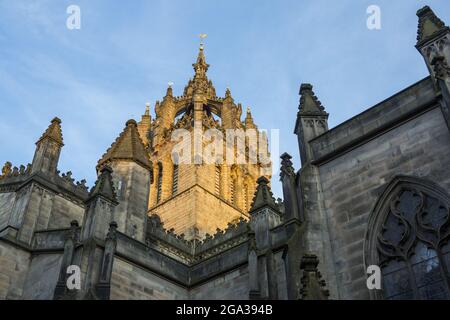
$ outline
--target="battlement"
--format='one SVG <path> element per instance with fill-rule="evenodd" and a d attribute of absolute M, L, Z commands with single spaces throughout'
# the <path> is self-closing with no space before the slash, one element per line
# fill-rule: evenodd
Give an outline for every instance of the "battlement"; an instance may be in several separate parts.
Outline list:
<path fill-rule="evenodd" d="M 173 229 L 166 230 L 163 223 L 157 214 L 154 214 L 149 217 L 147 232 L 147 245 L 159 247 L 159 249 L 167 253 L 171 253 L 188 264 L 192 264 L 203 260 L 212 256 L 217 255 L 235 246 L 248 240 L 249 225 L 247 221 L 242 218 L 235 224 L 229 223 L 225 230 L 218 229 L 214 235 L 206 234 L 206 237 L 201 241 L 194 239 L 190 240 L 186 240 L 184 234 L 177 235 Z"/>
<path fill-rule="evenodd" d="M 30 163 L 25 166 L 23 165 L 18 166 L 20 167 L 13 167 L 11 162 L 7 161 L 3 167 L 0 176 L 0 182 L 2 182 L 8 180 L 8 182 L 15 178 L 20 177 L 28 176 L 31 172 L 31 165 Z M 14 179 L 17 180 L 19 179 Z"/>
<path fill-rule="evenodd" d="M 61 184 L 73 189 L 73 188 L 77 190 L 88 192 L 88 187 L 86 184 L 87 181 L 84 179 L 77 181 L 76 180 L 72 178 L 72 172 L 68 171 L 65 173 L 60 174 L 59 170 L 58 172 L 57 170 L 57 179 Z"/>
<path fill-rule="evenodd" d="M 231 247 L 246 240 L 249 229 L 248 221 L 241 217 L 236 224 L 228 223 L 226 230 L 217 229 L 215 234 L 213 235 L 206 234 L 205 239 L 197 244 L 195 252 L 199 259 L 203 259 L 208 257 L 219 253 L 226 250 Z"/>

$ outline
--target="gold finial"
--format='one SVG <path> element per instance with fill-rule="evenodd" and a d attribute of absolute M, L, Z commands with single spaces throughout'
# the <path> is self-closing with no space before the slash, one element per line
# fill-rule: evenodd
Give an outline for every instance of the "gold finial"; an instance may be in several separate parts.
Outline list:
<path fill-rule="evenodd" d="M 203 33 L 199 35 L 200 39 L 200 49 L 203 50 L 204 46 L 204 40 L 207 36 L 207 34 Z"/>

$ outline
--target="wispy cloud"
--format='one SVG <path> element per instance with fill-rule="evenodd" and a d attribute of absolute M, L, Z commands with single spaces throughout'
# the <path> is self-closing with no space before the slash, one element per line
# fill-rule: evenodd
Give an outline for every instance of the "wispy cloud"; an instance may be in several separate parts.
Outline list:
<path fill-rule="evenodd" d="M 236 101 L 252 107 L 254 118 L 261 129 L 280 128 L 280 151 L 288 151 L 294 156 L 295 164 L 299 168 L 298 146 L 293 130 L 298 102 L 298 89 L 301 82 L 312 82 L 318 96 L 330 114 L 330 126 L 336 125 L 427 74 L 426 68 L 414 47 L 417 22 L 415 12 L 420 6 L 428 4 L 450 24 L 450 8 L 445 2 L 436 0 L 412 2 L 408 0 L 391 1 L 381 0 L 375 1 L 382 9 L 382 31 L 371 32 L 365 27 L 366 9 L 373 1 L 289 1 L 277 2 L 264 0 L 256 2 L 228 1 L 134 1 L 129 3 L 103 0 L 93 1 L 80 0 L 75 3 L 81 7 L 82 29 L 70 32 L 66 27 L 66 9 L 73 1 L 38 0 L 2 0 L 0 4 L 0 133 L 0 161 L 11 160 L 18 164 L 31 161 L 35 141 L 46 127 L 53 116 L 62 118 L 65 145 L 60 162 L 61 170 L 72 170 L 76 178 L 88 178 L 90 185 L 95 178 L 95 164 L 123 128 L 125 121 L 131 117 L 139 118 L 146 101 L 153 102 L 163 96 L 168 81 L 173 81 L 175 94 L 180 94 L 187 80 L 192 74 L 192 63 L 198 51 L 198 33 L 209 33 L 206 48 L 207 61 L 211 64 L 209 75 L 221 95 L 229 85 Z M 276 175 L 272 180 L 275 195 L 281 196 L 281 189 Z M 14 132 L 14 138 L 5 133 Z"/>

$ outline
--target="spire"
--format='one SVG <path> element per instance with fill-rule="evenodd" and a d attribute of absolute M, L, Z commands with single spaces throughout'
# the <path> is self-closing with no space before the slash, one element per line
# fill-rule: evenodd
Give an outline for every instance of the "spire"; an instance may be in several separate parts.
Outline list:
<path fill-rule="evenodd" d="M 138 128 L 140 131 L 140 127 L 144 125 L 148 129 L 151 123 L 150 107 L 150 103 L 148 102 L 147 102 L 145 107 L 145 111 L 143 115 L 141 116 L 141 120 L 138 124 Z"/>
<path fill-rule="evenodd" d="M 204 98 L 216 98 L 216 94 L 215 89 L 212 83 L 208 78 L 206 74 L 208 70 L 209 66 L 206 62 L 204 51 L 203 43 L 201 43 L 198 54 L 196 62 L 192 65 L 194 69 L 195 73 L 193 78 L 189 80 L 187 85 L 184 90 L 184 96 L 190 96 L 199 95 Z M 201 38 L 203 39 L 207 36 L 202 33 Z"/>
<path fill-rule="evenodd" d="M 61 126 L 61 121 L 59 118 L 55 117 L 51 122 L 49 126 L 38 141 L 35 143 L 38 144 L 42 141 L 47 138 L 52 140 L 59 144 L 60 146 L 64 146 L 63 141 Z"/>
<path fill-rule="evenodd" d="M 250 107 L 247 107 L 246 113 L 245 124 L 246 129 L 254 129 L 256 126 L 254 124 L 252 116 L 250 109 Z"/>
<path fill-rule="evenodd" d="M 203 45 L 201 45 L 199 49 L 198 57 L 197 58 L 196 63 L 193 64 L 193 66 L 195 73 L 194 79 L 200 77 L 204 77 L 209 67 L 209 64 L 206 63 L 206 59 L 205 57 Z"/>
<path fill-rule="evenodd" d="M 275 200 L 268 184 L 270 180 L 263 176 L 257 179 L 257 189 L 253 201 L 251 208 L 249 212 L 251 214 L 260 209 L 264 207 L 269 207 L 278 212 L 278 207 L 275 202 Z"/>
<path fill-rule="evenodd" d="M 246 112 L 246 118 L 248 119 L 252 119 L 252 117 L 250 107 L 247 107 Z"/>
<path fill-rule="evenodd" d="M 444 22 L 438 18 L 428 5 L 417 11 L 417 16 L 419 17 L 417 37 L 417 42 L 416 46 L 420 46 L 429 40 L 449 30 L 449 28 L 445 26 Z"/>
<path fill-rule="evenodd" d="M 124 130 L 99 161 L 97 167 L 101 167 L 102 165 L 114 160 L 131 160 L 150 170 L 151 168 L 151 163 L 147 152 L 138 132 L 137 125 L 136 121 L 131 119 L 126 122 L 126 126 Z"/>
<path fill-rule="evenodd" d="M 299 109 L 299 115 L 328 115 L 325 110 L 321 103 L 315 95 L 313 91 L 313 86 L 310 84 L 301 84 L 300 90 L 299 94 L 301 95 Z"/>
<path fill-rule="evenodd" d="M 117 202 L 117 200 L 112 179 L 112 174 L 113 170 L 109 166 L 105 165 L 100 171 L 100 174 L 94 186 L 91 190 L 89 195 L 89 199 L 91 199 L 98 196 L 102 196 L 112 202 Z"/>
<path fill-rule="evenodd" d="M 234 101 L 232 97 L 231 92 L 228 86 L 226 89 L 224 100 L 224 101 L 228 102 L 229 100 L 232 104 Z"/>
<path fill-rule="evenodd" d="M 282 179 L 284 175 L 291 175 L 295 176 L 295 169 L 294 171 L 292 160 L 291 162 L 292 156 L 286 152 L 282 154 L 280 158 L 282 159 L 281 164 L 280 176 Z"/>
<path fill-rule="evenodd" d="M 173 97 L 173 89 L 172 87 L 173 83 L 171 82 L 169 82 L 168 85 L 165 98 L 169 97 Z"/>

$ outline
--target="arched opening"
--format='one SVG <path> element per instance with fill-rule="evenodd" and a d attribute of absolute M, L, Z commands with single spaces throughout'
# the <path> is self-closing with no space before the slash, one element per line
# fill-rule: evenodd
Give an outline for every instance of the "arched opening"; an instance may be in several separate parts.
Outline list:
<path fill-rule="evenodd" d="M 379 199 L 369 219 L 364 248 L 364 256 L 366 268 L 370 265 L 377 265 L 381 268 L 382 282 L 382 290 L 371 290 L 371 297 L 377 299 L 403 300 L 408 299 L 450 299 L 450 246 L 449 242 L 450 234 L 450 198 L 445 190 L 432 182 L 412 177 L 401 176 L 394 179 L 385 190 Z"/>
<path fill-rule="evenodd" d="M 158 204 L 161 200 L 162 192 L 163 169 L 163 167 L 161 162 L 158 162 L 158 170 L 157 187 L 157 202 Z"/>
<path fill-rule="evenodd" d="M 221 167 L 220 165 L 216 165 L 215 168 L 215 191 L 216 195 L 221 196 Z"/>
<path fill-rule="evenodd" d="M 176 195 L 178 191 L 178 186 L 179 172 L 179 168 L 178 164 L 174 164 L 173 167 L 172 187 L 172 195 Z"/>

